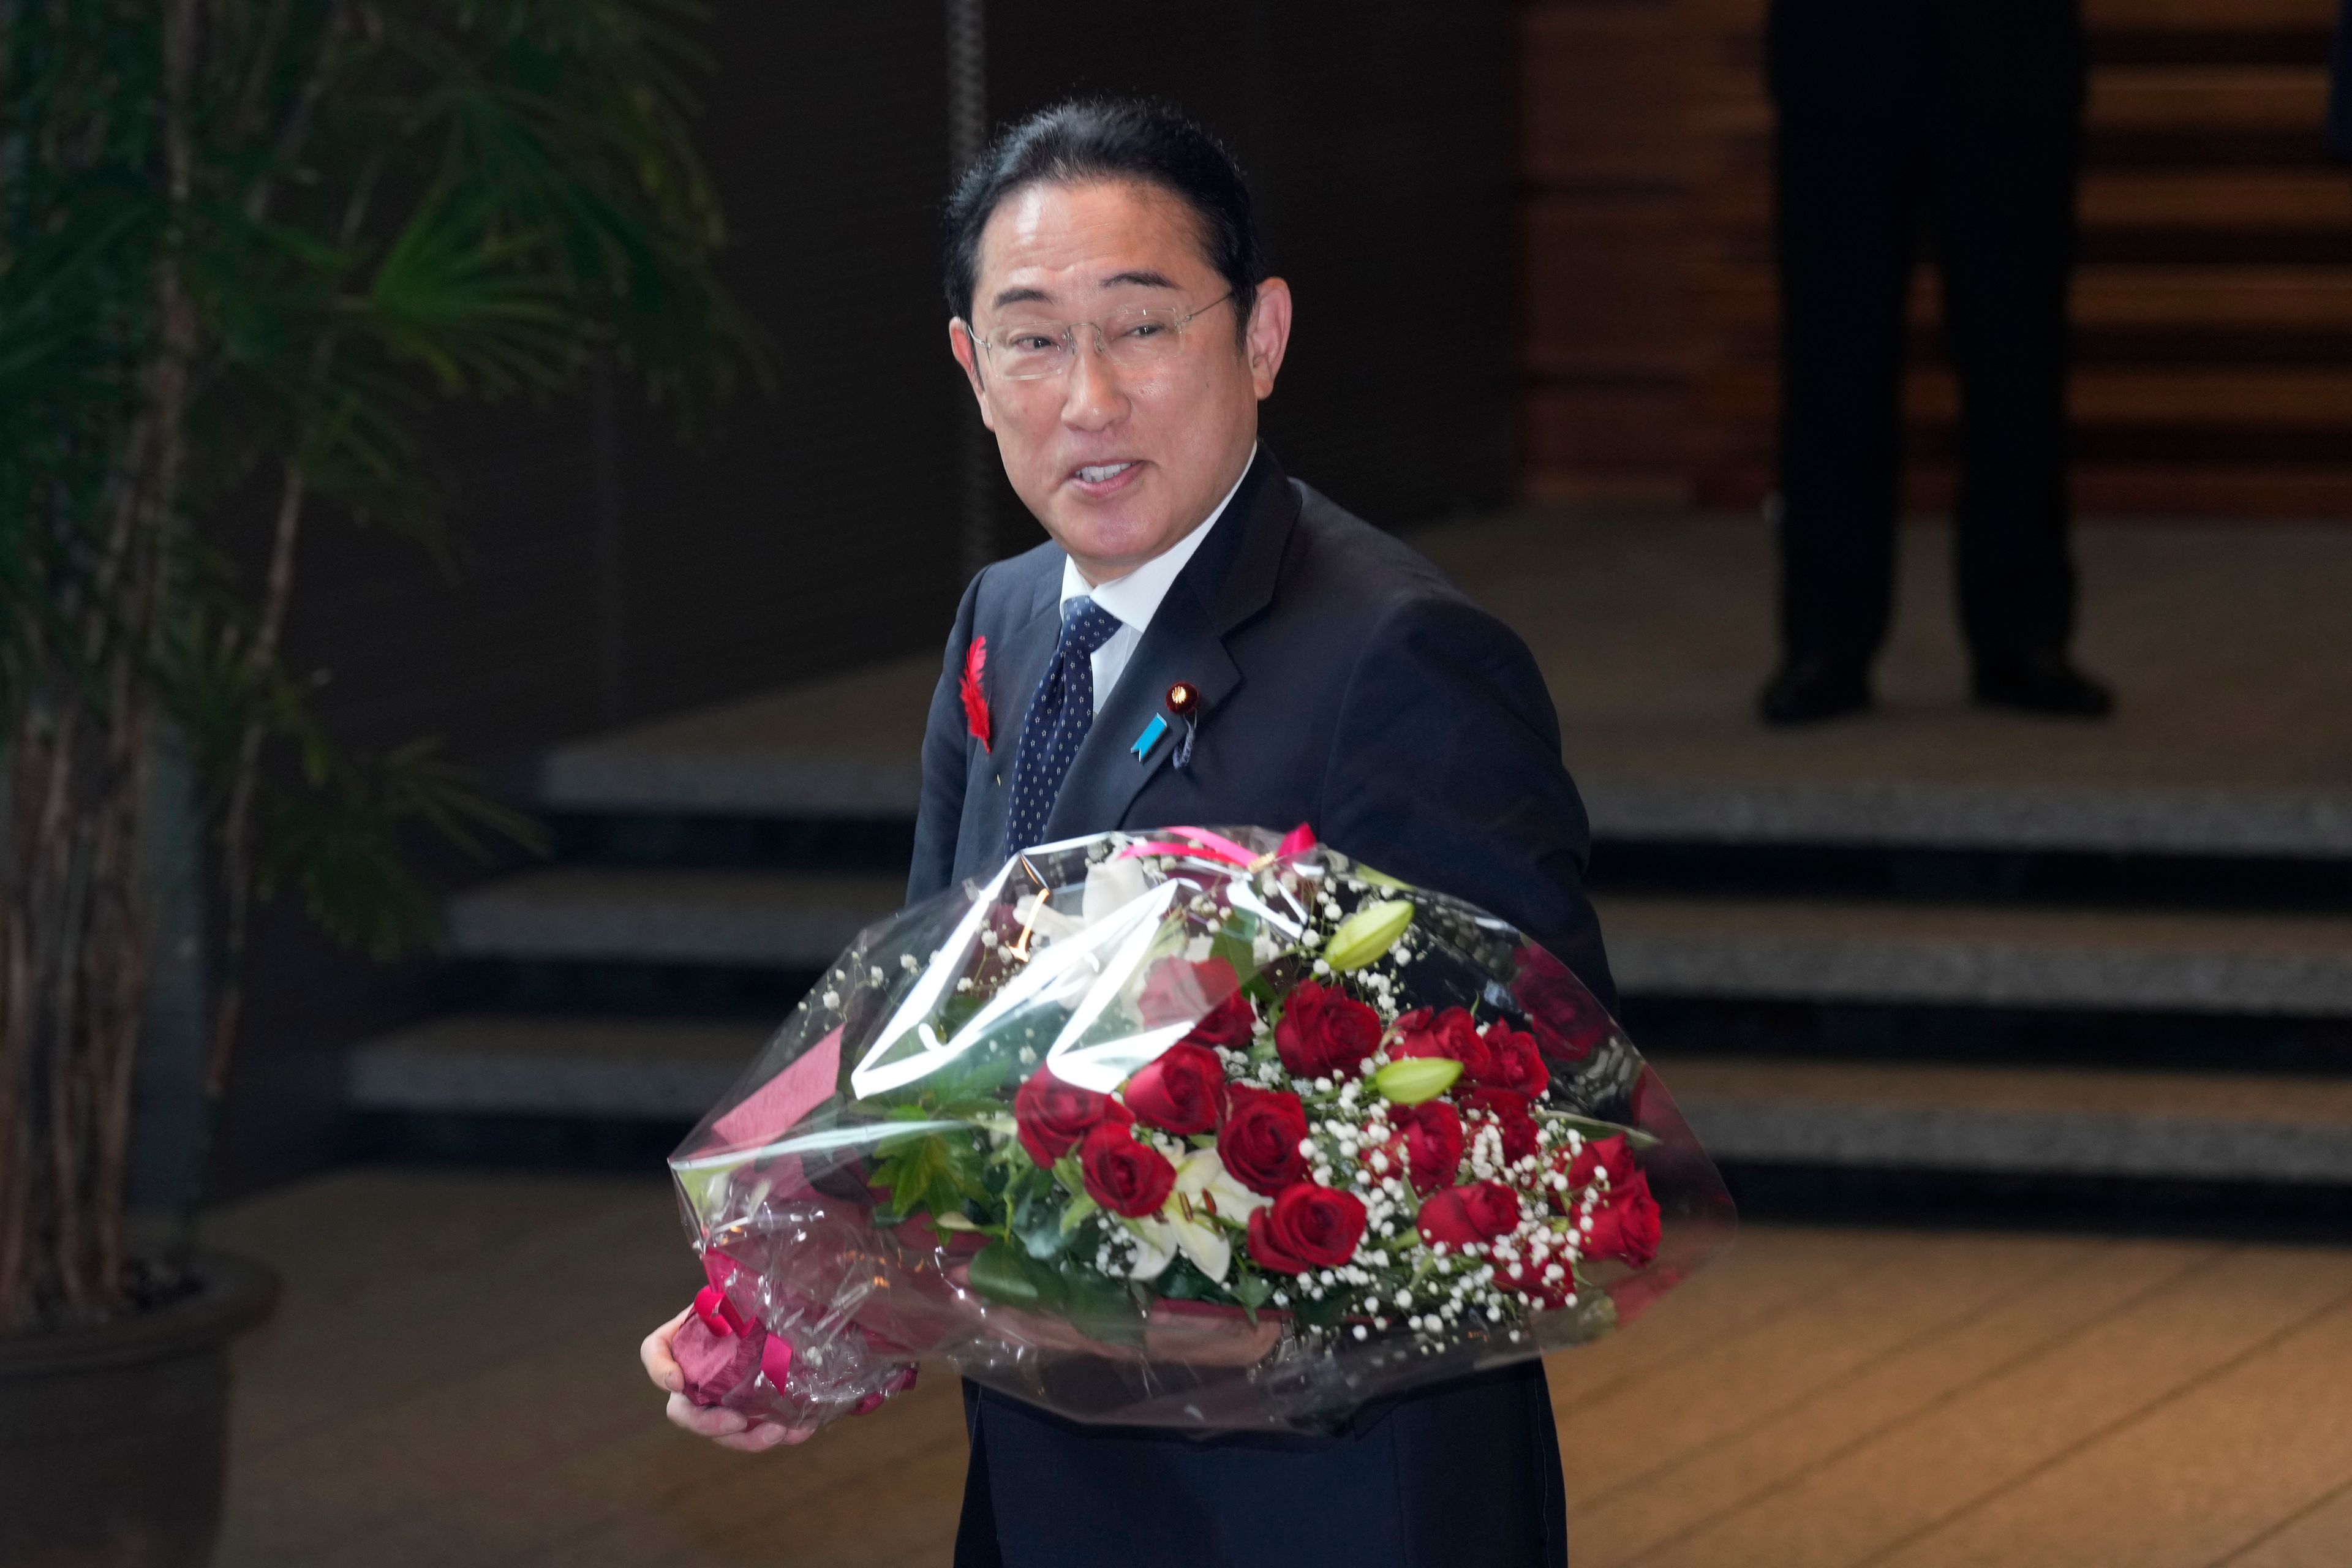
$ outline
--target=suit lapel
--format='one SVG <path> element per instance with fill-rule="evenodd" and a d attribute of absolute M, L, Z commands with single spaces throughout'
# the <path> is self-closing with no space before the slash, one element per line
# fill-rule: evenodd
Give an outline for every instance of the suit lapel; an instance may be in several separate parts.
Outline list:
<path fill-rule="evenodd" d="M 1059 638 L 1061 621 L 1059 613 L 1060 556 L 1051 555 L 1051 570 L 1043 572 L 1026 604 L 1026 616 L 991 640 L 984 676 L 996 748 L 988 761 L 986 793 L 974 823 L 985 850 L 974 863 L 993 868 L 1004 857 L 1012 781 L 1030 702 L 1049 665 Z"/>
<path fill-rule="evenodd" d="M 1239 684 L 1243 675 L 1224 646 L 1224 637 L 1271 603 L 1275 575 L 1298 508 L 1297 494 L 1263 447 L 1231 507 L 1171 586 L 1074 760 L 1044 830 L 1047 842 L 1119 826 L 1143 786 L 1171 762 L 1181 737 L 1182 723 L 1164 707 L 1170 687 L 1180 680 L 1198 687 L 1201 744 L 1210 744 L 1217 707 Z M 1156 716 L 1166 725 L 1139 757 L 1134 749 Z"/>
<path fill-rule="evenodd" d="M 1239 671 L 1223 647 L 1210 615 L 1181 579 L 1170 590 L 1076 755 L 1045 825 L 1047 842 L 1119 826 L 1137 794 L 1172 758 L 1182 726 L 1163 706 L 1170 686 L 1180 679 L 1196 684 L 1201 692 L 1200 718 L 1205 727 L 1217 703 L 1239 683 Z M 1140 757 L 1134 749 L 1156 716 L 1165 722 Z"/>

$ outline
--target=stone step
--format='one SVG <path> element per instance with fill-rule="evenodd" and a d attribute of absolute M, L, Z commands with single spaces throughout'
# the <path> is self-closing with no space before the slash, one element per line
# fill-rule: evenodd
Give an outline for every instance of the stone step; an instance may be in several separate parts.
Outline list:
<path fill-rule="evenodd" d="M 2352 1018 L 2352 917 L 1981 909 L 1872 902 L 1626 899 L 1600 900 L 1604 933 L 1621 989 L 1632 996 L 2321 1018 Z"/>
<path fill-rule="evenodd" d="M 541 802 L 558 813 L 912 819 L 919 803 L 921 738 L 940 662 L 935 655 L 906 658 L 558 748 L 542 763 Z"/>
<path fill-rule="evenodd" d="M 1653 1059 L 1703 1143 L 1721 1163 L 2015 1175 L 2352 1185 L 2352 1081 L 2315 1078 L 1748 1061 L 1672 1056 Z"/>
<path fill-rule="evenodd" d="M 1596 839 L 1726 845 L 1759 844 L 2114 855 L 2352 858 L 2352 791 L 1914 781 L 1801 781 L 1614 776 L 1603 773 L 1581 782 Z"/>
<path fill-rule="evenodd" d="M 2010 910 L 1875 902 L 1605 897 L 1598 902 L 1619 985 L 1628 996 L 2329 1018 L 2352 1018 L 2352 917 Z M 645 870 L 554 869 L 507 879 L 459 897 L 449 912 L 453 948 L 460 958 L 593 966 L 617 964 L 814 972 L 828 964 L 860 929 L 899 907 L 903 885 L 889 878 Z"/>
<path fill-rule="evenodd" d="M 454 1014 L 362 1044 L 350 1055 L 345 1083 L 348 1106 L 363 1112 L 491 1116 L 544 1116 L 678 1121 L 697 1121 L 740 1076 L 771 1034 L 766 1026 L 673 1019 L 635 1021 L 593 1016 L 545 1016 Z"/>
<path fill-rule="evenodd" d="M 1749 1061 L 1665 1055 L 1655 1063 L 1704 1144 L 1724 1164 L 2016 1175 L 2352 1185 L 2352 1081 L 2312 1078 Z M 685 1123 L 697 1120 L 730 1087 L 766 1039 L 764 1028 L 679 1021 L 456 1015 L 362 1045 L 351 1054 L 346 1083 L 349 1108 L 363 1114 Z"/>
<path fill-rule="evenodd" d="M 452 952 L 460 959 L 659 964 L 818 971 L 830 963 L 865 926 L 901 907 L 905 889 L 904 877 L 606 869 L 560 868 L 502 879 L 451 900 L 446 917 Z"/>
<path fill-rule="evenodd" d="M 1580 777 L 1596 840 L 1731 845 L 1811 845 L 2011 852 L 2352 858 L 2352 790 L 1914 780 L 1620 774 L 1601 770 Z M 928 658 L 882 666 L 841 681 L 790 690 L 560 749 L 545 763 L 541 800 L 553 812 L 583 816 L 911 822 L 919 796 L 919 740 L 936 666 Z"/>
<path fill-rule="evenodd" d="M 2352 860 L 2352 758 L 2342 717 L 2352 698 L 2352 531 L 2328 526 L 2085 523 L 2074 537 L 2084 580 L 2083 658 L 2120 689 L 2120 711 L 2104 725 L 2062 726 L 1970 709 L 1963 653 L 1949 624 L 1951 536 L 1938 524 L 1905 530 L 1899 620 L 1876 674 L 1881 710 L 1866 720 L 1790 734 L 1758 725 L 1751 698 L 1773 657 L 1770 532 L 1754 519 L 1700 513 L 1534 510 L 1415 532 L 1415 546 L 1524 637 L 1545 673 L 1599 842 L 1855 846 L 1968 851 Z M 545 762 L 541 801 L 557 817 L 753 819 L 866 825 L 910 821 L 919 800 L 920 733 L 940 667 L 937 653 L 920 653 L 824 680 L 560 748 Z"/>

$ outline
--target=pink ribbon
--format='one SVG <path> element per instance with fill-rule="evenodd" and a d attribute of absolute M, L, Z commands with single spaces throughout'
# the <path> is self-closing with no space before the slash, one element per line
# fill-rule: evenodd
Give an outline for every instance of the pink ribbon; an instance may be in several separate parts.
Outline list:
<path fill-rule="evenodd" d="M 713 1334 L 719 1337 L 744 1333 L 745 1320 L 716 1284 L 707 1286 L 693 1299 L 693 1311 Z"/>
<path fill-rule="evenodd" d="M 714 1338 L 741 1337 L 747 1347 L 756 1346 L 758 1368 L 780 1394 L 788 1392 L 794 1351 L 788 1341 L 757 1322 L 747 1320 L 726 1295 L 721 1280 L 732 1278 L 736 1265 L 723 1255 L 712 1250 L 702 1258 L 709 1281 L 693 1299 L 692 1311 Z M 887 1398 L 914 1387 L 918 1370 L 911 1364 L 901 1367 L 887 1384 L 861 1400 L 852 1413 L 865 1415 L 879 1406 Z M 887 1352 L 905 1349 L 871 1330 L 862 1330 L 869 1347 Z"/>
<path fill-rule="evenodd" d="M 1212 860 L 1245 868 L 1255 864 L 1260 858 L 1231 839 L 1197 826 L 1174 826 L 1159 830 L 1188 842 L 1156 840 L 1134 843 L 1118 852 L 1118 859 L 1156 854 L 1173 855 Z M 1276 853 L 1285 858 L 1312 849 L 1318 844 L 1312 830 L 1304 822 L 1284 837 Z"/>

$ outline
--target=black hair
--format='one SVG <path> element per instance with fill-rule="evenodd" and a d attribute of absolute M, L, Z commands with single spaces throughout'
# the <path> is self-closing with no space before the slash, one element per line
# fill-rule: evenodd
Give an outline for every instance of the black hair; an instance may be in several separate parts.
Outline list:
<path fill-rule="evenodd" d="M 1034 184 L 1113 180 L 1149 183 L 1181 199 L 1198 218 L 1207 259 L 1232 289 L 1238 337 L 1243 335 L 1266 268 L 1250 195 L 1239 164 L 1226 147 L 1206 129 L 1167 103 L 1136 97 L 1069 100 L 1040 110 L 1003 132 L 958 182 L 945 207 L 944 287 L 950 312 L 969 321 L 971 318 L 982 232 L 997 208 L 1014 193 Z"/>

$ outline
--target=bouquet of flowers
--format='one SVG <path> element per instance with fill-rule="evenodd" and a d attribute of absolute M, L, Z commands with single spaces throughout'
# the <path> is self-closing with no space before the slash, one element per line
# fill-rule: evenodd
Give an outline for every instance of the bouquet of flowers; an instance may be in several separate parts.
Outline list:
<path fill-rule="evenodd" d="M 1702 1262 L 1729 1237 L 1729 1201 L 1656 1077 L 1572 972 L 1506 922 L 1446 895 L 1408 887 L 1296 831 L 1175 829 L 1102 835 L 1035 849 L 865 931 L 671 1162 L 688 1226 L 710 1279 L 675 1346 L 694 1399 L 803 1427 L 870 1408 L 911 1382 L 916 1357 L 940 1356 L 978 1382 L 1076 1418 L 1211 1430 L 1326 1428 L 1370 1399 L 1606 1334 Z"/>

